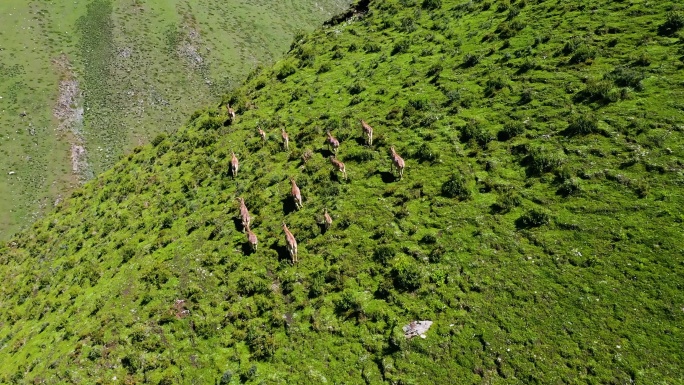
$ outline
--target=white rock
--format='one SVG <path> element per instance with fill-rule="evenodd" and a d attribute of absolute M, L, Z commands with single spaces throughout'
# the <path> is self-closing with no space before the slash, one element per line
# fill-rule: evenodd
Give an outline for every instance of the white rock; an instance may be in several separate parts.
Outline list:
<path fill-rule="evenodd" d="M 406 325 L 402 328 L 404 332 L 406 338 L 411 338 L 416 336 L 420 336 L 422 338 L 426 338 L 425 334 L 429 329 L 433 323 L 433 321 L 426 320 L 424 321 L 412 321 L 410 324 Z"/>

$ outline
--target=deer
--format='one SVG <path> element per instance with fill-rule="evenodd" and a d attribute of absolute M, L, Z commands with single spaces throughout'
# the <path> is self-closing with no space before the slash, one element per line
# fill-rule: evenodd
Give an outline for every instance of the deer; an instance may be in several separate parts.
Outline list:
<path fill-rule="evenodd" d="M 333 156 L 328 157 L 330 158 L 331 164 L 335 167 L 337 171 L 342 172 L 344 179 L 347 179 L 347 175 L 346 170 L 344 163 L 338 160 Z"/>
<path fill-rule="evenodd" d="M 230 116 L 231 120 L 235 120 L 236 116 L 235 110 L 227 103 L 226 106 L 227 111 L 229 116 Z"/>
<path fill-rule="evenodd" d="M 240 205 L 239 208 L 241 221 L 243 229 L 243 232 L 248 232 L 251 221 L 251 217 L 250 216 L 244 200 L 243 198 L 239 197 L 237 199 Z"/>
<path fill-rule="evenodd" d="M 360 122 L 362 126 L 363 134 L 366 137 L 366 141 L 369 146 L 372 146 L 373 132 L 373 128 L 366 122 L 362 119 L 360 119 Z"/>
<path fill-rule="evenodd" d="M 295 202 L 295 205 L 297 209 L 301 209 L 303 207 L 301 194 L 300 190 L 296 184 L 294 178 L 290 177 L 291 185 L 291 194 Z"/>
<path fill-rule="evenodd" d="M 281 128 L 281 133 L 283 141 L 283 145 L 286 151 L 290 150 L 289 149 L 289 137 L 284 128 Z"/>
<path fill-rule="evenodd" d="M 395 149 L 393 145 L 390 149 L 392 158 L 391 169 L 390 171 L 393 172 L 393 167 L 394 165 L 397 169 L 399 173 L 400 181 L 403 177 L 403 172 L 405 167 L 405 163 L 403 159 L 397 154 Z"/>
<path fill-rule="evenodd" d="M 233 178 L 237 176 L 237 174 L 239 167 L 239 162 L 234 152 L 232 150 L 231 152 L 230 171 Z"/>
<path fill-rule="evenodd" d="M 329 130 L 325 133 L 327 134 L 326 143 L 328 144 L 328 148 L 330 151 L 332 146 L 332 151 L 336 154 L 340 145 L 339 140 L 333 137 Z"/>
<path fill-rule="evenodd" d="M 327 210 L 327 208 L 324 208 L 324 221 L 323 225 L 326 232 L 329 229 L 332 224 L 332 219 Z"/>
<path fill-rule="evenodd" d="M 246 228 L 246 233 L 249 245 L 252 252 L 257 252 L 258 240 L 256 236 L 251 230 L 248 225 Z"/>
<path fill-rule="evenodd" d="M 298 262 L 297 253 L 297 241 L 288 228 L 284 220 L 282 223 L 282 227 L 285 233 L 286 239 L 286 247 L 291 257 L 293 265 Z"/>
<path fill-rule="evenodd" d="M 265 132 L 260 128 L 258 128 L 258 132 L 261 138 L 262 138 L 262 142 L 264 142 L 264 144 L 267 140 L 267 136 Z"/>

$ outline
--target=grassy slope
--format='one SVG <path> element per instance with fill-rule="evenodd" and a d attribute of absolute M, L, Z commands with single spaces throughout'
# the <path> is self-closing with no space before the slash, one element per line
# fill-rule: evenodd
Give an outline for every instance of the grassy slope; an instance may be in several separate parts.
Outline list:
<path fill-rule="evenodd" d="M 87 179 L 111 166 L 121 155 L 159 133 L 176 129 L 190 112 L 217 98 L 258 64 L 271 62 L 285 51 L 295 33 L 310 30 L 348 4 L 339 0 L 311 1 L 276 2 L 250 2 L 242 0 L 189 2 L 185 0 L 161 1 L 103 0 L 68 2 L 52 2 L 7 0 L 0 4 L 0 76 L 0 155 L 5 161 L 0 167 L 0 238 L 5 239 L 37 218 L 59 198 L 67 195 L 79 185 L 79 179 Z M 73 129 L 83 137 L 82 144 L 70 129 L 57 130 L 59 123 L 53 116 L 53 109 L 59 97 L 59 83 L 65 79 L 77 80 L 83 96 L 76 101 L 76 107 L 85 107 L 83 122 Z M 84 145 L 88 151 L 89 167 L 73 175 L 69 148 L 75 143 Z M 56 63 L 67 61 L 71 64 L 70 72 Z"/>
<path fill-rule="evenodd" d="M 672 3 L 528 1 L 524 4 L 443 1 L 437 9 L 421 9 L 420 3 L 407 0 L 374 2 L 364 18 L 321 29 L 300 41 L 286 59 L 249 77 L 246 86 L 226 97 L 241 114 L 235 124 L 224 127 L 225 112 L 211 108 L 195 113 L 185 129 L 136 151 L 80 190 L 2 250 L 0 313 L 0 381 L 116 381 L 259 383 L 454 383 L 651 383 L 676 383 L 684 380 L 681 351 L 684 314 L 682 243 L 682 144 L 682 37 L 657 34 Z M 259 252 L 249 255 L 236 224 L 236 196 L 244 196 L 255 219 L 252 226 L 260 241 Z M 325 129 L 331 129 L 342 142 L 339 156 L 347 165 L 349 180 L 341 180 L 331 171 L 322 142 Z M 280 223 L 284 218 L 300 243 L 300 264 L 288 264 Z M 417 318 L 435 321 L 425 339 L 404 340 L 400 327 Z M 395 181 L 389 173 L 388 146 L 394 145 L 409 164 L 403 181 Z M 295 176 L 304 196 L 304 209 L 292 212 L 287 176 Z M 366 148 L 360 139 L 359 117 L 376 128 L 374 147 Z M 226 175 L 231 149 L 241 157 L 240 175 L 234 179 Z M 326 206 L 335 220 L 332 229 L 323 235 L 317 224 Z M 286 128 L 292 140 L 290 152 L 280 150 L 279 127 Z M 258 126 L 269 132 L 269 142 L 262 147 L 255 131 Z"/>

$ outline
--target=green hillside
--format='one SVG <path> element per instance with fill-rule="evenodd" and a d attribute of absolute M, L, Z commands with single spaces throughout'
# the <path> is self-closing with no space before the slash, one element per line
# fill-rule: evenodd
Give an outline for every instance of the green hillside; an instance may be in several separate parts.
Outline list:
<path fill-rule="evenodd" d="M 139 145 L 146 144 L 160 132 L 169 132 L 181 125 L 194 110 L 213 102 L 229 89 L 236 86 L 256 65 L 273 62 L 285 53 L 295 34 L 311 30 L 349 5 L 347 0 L 250 1 L 246 0 L 101 0 L 71 1 L 3 0 L 0 4 L 0 152 L 0 236 L 4 242 L 14 233 L 29 225 L 85 181 L 111 167 L 121 156 Z"/>
<path fill-rule="evenodd" d="M 58 204 L 53 211 L 0 248 L 0 383 L 16 383 L 413 384 L 629 384 L 684 384 L 684 225 L 684 10 L 673 1 L 512 1 L 384 0 L 362 5 L 294 42 L 287 58 L 254 72 L 219 103 L 194 113 L 183 127 L 171 135 L 160 134 Z M 245 198 L 259 246 L 252 254 L 240 224 L 237 197 Z M 333 170 L 324 140 L 327 129 L 341 142 L 337 157 L 346 164 L 347 180 Z M 402 328 L 411 321 L 433 321 L 425 337 L 405 338 Z M 291 264 L 281 223 L 285 222 L 298 241 L 298 264 Z M 401 181 L 390 172 L 390 146 L 407 161 Z M 290 176 L 297 180 L 304 206 L 298 211 L 290 195 Z M 373 146 L 366 146 L 359 119 L 374 127 Z M 228 173 L 232 151 L 241 160 L 237 177 Z M 334 221 L 327 232 L 322 225 L 325 207 Z M 289 151 L 281 145 L 281 128 L 290 135 Z M 237 109 L 237 119 L 228 120 L 225 102 Z M 257 129 L 268 133 L 263 143 Z"/>

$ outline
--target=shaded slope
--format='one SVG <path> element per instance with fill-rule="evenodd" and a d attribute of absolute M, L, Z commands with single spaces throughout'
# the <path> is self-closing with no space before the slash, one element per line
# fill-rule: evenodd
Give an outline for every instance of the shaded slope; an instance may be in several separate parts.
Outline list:
<path fill-rule="evenodd" d="M 373 1 L 361 17 L 325 28 L 295 43 L 289 58 L 249 76 L 245 86 L 224 99 L 239 110 L 236 122 L 225 127 L 225 109 L 211 108 L 195 113 L 185 128 L 136 151 L 59 205 L 56 211 L 13 240 L 2 251 L 0 379 L 6 382 L 109 381 L 260 383 L 454 383 L 577 383 L 676 382 L 682 379 L 681 347 L 684 300 L 682 293 L 682 127 L 682 39 L 674 33 L 657 34 L 672 4 L 582 2 L 576 5 L 545 1 L 524 3 Z M 257 253 L 249 254 L 237 217 L 236 196 L 243 196 L 254 218 L 252 228 L 261 241 Z M 342 141 L 339 154 L 350 176 L 346 181 L 333 174 L 322 139 L 329 129 Z M 300 264 L 289 264 L 280 224 L 285 220 L 299 242 Z M 400 327 L 418 318 L 435 321 L 426 338 L 405 339 Z M 388 151 L 393 144 L 408 163 L 403 181 L 390 175 Z M 304 209 L 295 212 L 288 196 L 290 175 L 296 178 L 304 199 Z M 375 127 L 374 146 L 366 148 L 360 134 L 360 117 Z M 227 172 L 232 150 L 242 159 L 239 175 L 232 179 Z M 324 235 L 318 224 L 327 206 L 335 223 Z M 280 127 L 290 133 L 290 151 L 281 151 Z M 256 128 L 266 129 L 270 139 L 262 145 Z"/>

